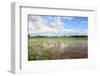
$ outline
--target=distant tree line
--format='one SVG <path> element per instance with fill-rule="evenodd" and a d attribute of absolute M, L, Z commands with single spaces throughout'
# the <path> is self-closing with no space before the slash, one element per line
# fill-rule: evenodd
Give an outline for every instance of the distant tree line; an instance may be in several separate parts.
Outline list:
<path fill-rule="evenodd" d="M 85 35 L 79 35 L 67 36 L 63 35 L 65 36 L 39 36 L 41 35 L 35 36 L 31 36 L 28 34 L 29 39 L 31 37 L 41 38 L 52 37 L 89 37 Z"/>

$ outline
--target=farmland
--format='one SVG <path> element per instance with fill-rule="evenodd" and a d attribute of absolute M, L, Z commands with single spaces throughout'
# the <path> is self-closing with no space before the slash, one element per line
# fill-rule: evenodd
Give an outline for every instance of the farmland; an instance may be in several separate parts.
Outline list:
<path fill-rule="evenodd" d="M 76 36 L 72 37 L 63 37 L 65 36 L 61 37 L 56 36 L 54 37 L 47 37 L 43 36 L 45 37 L 28 37 L 28 59 L 29 61 L 36 60 L 48 60 L 63 59 L 75 59 L 84 58 L 88 58 L 88 41 L 87 43 L 88 37 L 81 36 L 75 37 Z"/>

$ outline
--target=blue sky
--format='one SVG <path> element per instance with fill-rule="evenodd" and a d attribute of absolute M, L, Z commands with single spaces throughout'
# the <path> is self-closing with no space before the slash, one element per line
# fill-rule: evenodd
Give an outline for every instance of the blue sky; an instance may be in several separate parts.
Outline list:
<path fill-rule="evenodd" d="M 29 34 L 33 36 L 41 35 L 44 36 L 60 36 L 67 35 L 65 36 L 80 35 L 87 35 L 88 27 L 88 17 L 80 17 L 68 16 L 64 17 L 66 16 L 39 16 L 29 15 Z"/>

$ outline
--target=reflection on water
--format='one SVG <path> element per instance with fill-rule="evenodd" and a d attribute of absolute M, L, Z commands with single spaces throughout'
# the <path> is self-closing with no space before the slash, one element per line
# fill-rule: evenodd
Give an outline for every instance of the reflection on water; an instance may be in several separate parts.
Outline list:
<path fill-rule="evenodd" d="M 50 49 L 49 48 L 55 49 L 56 48 L 64 49 L 73 48 L 79 48 L 83 49 L 88 47 L 87 41 L 85 40 L 75 40 L 69 41 L 65 40 L 67 41 L 59 40 L 54 40 L 56 41 L 52 40 L 48 40 L 50 41 L 46 40 L 45 41 L 43 40 L 37 40 L 39 41 L 35 40 L 31 40 L 29 46 L 31 46 L 37 49 L 41 49 L 41 50 L 46 48 Z M 62 51 L 62 50 L 61 49 L 61 51 Z"/>
<path fill-rule="evenodd" d="M 42 56 L 43 55 L 44 56 L 46 54 L 45 58 L 47 55 L 49 58 L 46 59 L 48 60 L 50 58 L 50 60 L 53 59 L 61 59 L 76 58 L 87 58 L 88 56 L 88 45 L 87 40 L 47 40 L 49 39 L 45 40 L 39 40 L 35 39 L 37 40 L 30 39 L 29 42 L 28 49 L 29 47 L 29 53 L 30 51 L 34 52 L 33 54 L 32 56 L 35 57 L 36 55 L 34 55 L 35 52 L 37 55 L 37 58 L 38 57 Z M 38 60 L 40 59 L 36 59 Z"/>

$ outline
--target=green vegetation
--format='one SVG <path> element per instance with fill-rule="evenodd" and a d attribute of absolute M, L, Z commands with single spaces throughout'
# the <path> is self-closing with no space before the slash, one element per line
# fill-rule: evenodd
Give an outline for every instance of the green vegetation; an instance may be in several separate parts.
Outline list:
<path fill-rule="evenodd" d="M 87 56 L 87 47 L 88 49 L 87 43 L 88 45 L 87 41 L 88 37 L 86 36 L 68 36 L 70 37 L 62 36 L 61 37 L 55 36 L 51 37 L 43 36 L 33 36 L 35 37 L 28 36 L 28 59 L 29 61 L 34 60 L 47 60 L 62 59 L 81 58 L 87 58 L 88 54 Z"/>
<path fill-rule="evenodd" d="M 27 38 L 32 39 L 59 39 L 66 40 L 79 39 L 83 40 L 83 39 L 87 40 L 89 38 L 86 36 L 66 36 L 68 37 L 64 36 L 59 37 L 57 36 L 49 36 L 51 37 L 45 36 L 38 36 L 30 37 L 30 36 Z"/>

